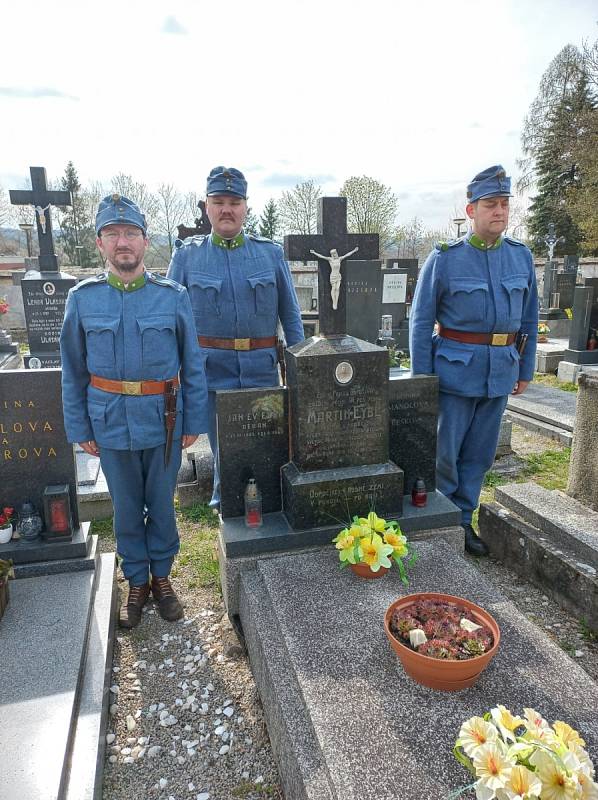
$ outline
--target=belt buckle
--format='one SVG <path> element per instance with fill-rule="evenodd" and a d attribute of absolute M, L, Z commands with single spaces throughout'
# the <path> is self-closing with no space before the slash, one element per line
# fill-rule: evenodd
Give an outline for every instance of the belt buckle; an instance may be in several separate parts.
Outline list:
<path fill-rule="evenodd" d="M 492 339 L 491 344 L 497 346 L 506 346 L 508 338 L 508 333 L 492 333 Z"/>
<path fill-rule="evenodd" d="M 141 395 L 142 391 L 142 381 L 122 381 L 122 393 L 126 395 Z"/>
<path fill-rule="evenodd" d="M 250 351 L 250 344 L 251 340 L 248 338 L 234 338 L 234 349 L 240 351 Z"/>

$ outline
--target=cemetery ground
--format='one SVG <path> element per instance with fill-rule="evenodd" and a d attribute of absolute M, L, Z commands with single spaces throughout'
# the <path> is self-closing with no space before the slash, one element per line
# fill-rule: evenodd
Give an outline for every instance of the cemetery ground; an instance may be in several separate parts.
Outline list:
<path fill-rule="evenodd" d="M 111 707 L 104 779 L 103 799 L 212 800 L 283 798 L 259 698 L 247 659 L 226 616 L 219 585 L 215 545 L 217 529 L 216 519 L 204 505 L 177 512 L 182 546 L 173 571 L 173 583 L 187 610 L 183 621 L 174 624 L 162 621 L 151 601 L 145 609 L 141 625 L 131 633 L 119 632 L 114 652 Z M 598 639 L 584 623 L 563 611 L 541 591 L 492 559 L 464 557 L 526 616 L 598 682 Z M 514 424 L 510 475 L 504 478 L 497 469 L 489 472 L 481 501 L 492 501 L 496 485 L 513 481 L 535 481 L 546 488 L 566 490 L 570 450 L 558 443 Z M 104 551 L 114 550 L 110 521 L 92 524 Z M 127 590 L 119 573 L 120 600 Z"/>

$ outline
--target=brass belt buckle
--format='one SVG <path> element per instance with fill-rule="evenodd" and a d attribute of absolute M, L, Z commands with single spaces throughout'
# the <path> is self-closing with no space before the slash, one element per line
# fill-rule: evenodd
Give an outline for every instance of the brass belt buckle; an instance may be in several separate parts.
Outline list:
<path fill-rule="evenodd" d="M 508 333 L 492 333 L 492 340 L 490 344 L 500 346 L 506 346 L 508 338 Z"/>
<path fill-rule="evenodd" d="M 234 338 L 234 349 L 239 351 L 250 351 L 250 338 Z"/>
<path fill-rule="evenodd" d="M 142 381 L 122 381 L 122 393 L 128 395 L 141 395 L 142 391 Z"/>

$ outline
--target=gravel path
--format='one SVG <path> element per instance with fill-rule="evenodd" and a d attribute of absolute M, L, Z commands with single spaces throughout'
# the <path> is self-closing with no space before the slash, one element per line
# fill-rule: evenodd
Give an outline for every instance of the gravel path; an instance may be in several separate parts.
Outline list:
<path fill-rule="evenodd" d="M 247 658 L 242 651 L 228 621 L 217 587 L 198 587 L 192 563 L 179 565 L 173 583 L 186 609 L 185 619 L 177 623 L 164 622 L 151 602 L 145 609 L 141 625 L 131 633 L 119 632 L 114 654 L 112 703 L 104 778 L 103 800 L 229 800 L 234 798 L 283 800 L 261 706 Z M 465 556 L 473 565 L 597 681 L 598 677 L 598 641 L 592 638 L 579 622 L 564 612 L 541 592 L 495 561 Z M 557 443 L 514 427 L 513 445 L 519 455 L 561 448 Z M 181 525 L 181 538 L 192 535 L 193 525 Z M 101 539 L 101 550 L 114 549 L 110 537 Z M 121 594 L 127 588 L 120 582 Z"/>

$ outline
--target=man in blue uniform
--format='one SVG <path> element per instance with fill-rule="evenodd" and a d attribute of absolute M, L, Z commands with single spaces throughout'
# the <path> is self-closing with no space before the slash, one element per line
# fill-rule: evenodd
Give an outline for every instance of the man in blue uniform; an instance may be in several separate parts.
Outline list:
<path fill-rule="evenodd" d="M 63 408 L 68 442 L 78 442 L 87 453 L 99 456 L 114 505 L 114 529 L 123 572 L 129 583 L 128 599 L 120 610 L 120 626 L 130 629 L 140 622 L 141 612 L 151 590 L 162 617 L 168 620 L 180 619 L 184 612 L 168 578 L 179 544 L 173 501 L 182 448 L 188 447 L 206 427 L 207 388 L 187 291 L 175 282 L 146 271 L 143 257 L 148 244 L 145 218 L 136 204 L 116 193 L 101 201 L 96 218 L 97 245 L 106 260 L 107 272 L 79 283 L 69 291 L 61 337 Z"/>
<path fill-rule="evenodd" d="M 278 385 L 277 352 L 277 328 L 280 320 L 288 347 L 304 339 L 300 310 L 289 268 L 283 257 L 282 248 L 268 239 L 241 232 L 247 212 L 247 183 L 240 170 L 218 166 L 211 170 L 207 180 L 206 212 L 212 225 L 212 235 L 191 237 L 179 244 L 173 255 L 167 276 L 186 286 L 189 292 L 209 390 L 209 438 L 214 460 L 214 490 L 210 505 L 217 509 L 220 499 L 215 402 L 215 390 Z"/>
<path fill-rule="evenodd" d="M 461 239 L 437 245 L 424 264 L 417 284 L 410 320 L 410 349 L 413 374 L 438 374 L 440 391 L 437 458 L 437 485 L 461 510 L 467 552 L 484 556 L 489 550 L 471 527 L 472 514 L 478 504 L 484 476 L 494 460 L 502 416 L 510 393 L 521 394 L 533 377 L 537 333 L 538 301 L 533 259 L 529 250 L 522 243 L 503 234 L 508 225 L 510 181 L 499 164 L 480 172 L 468 186 L 466 212 L 471 221 L 472 231 Z"/>

